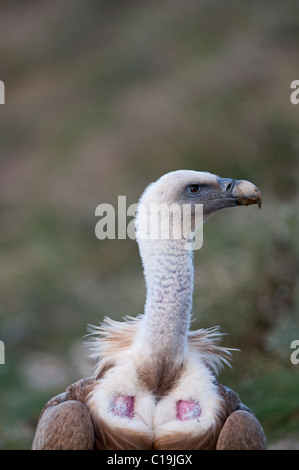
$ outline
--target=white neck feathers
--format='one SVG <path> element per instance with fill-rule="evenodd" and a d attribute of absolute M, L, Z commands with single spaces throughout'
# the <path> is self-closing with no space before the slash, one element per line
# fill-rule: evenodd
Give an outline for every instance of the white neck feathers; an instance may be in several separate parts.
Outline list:
<path fill-rule="evenodd" d="M 138 240 L 140 252 L 143 264 L 147 293 L 143 320 L 139 338 L 142 343 L 143 351 L 151 355 L 157 355 L 161 358 L 181 362 L 184 358 L 192 304 L 193 282 L 193 272 L 192 253 L 185 248 L 185 240 Z"/>

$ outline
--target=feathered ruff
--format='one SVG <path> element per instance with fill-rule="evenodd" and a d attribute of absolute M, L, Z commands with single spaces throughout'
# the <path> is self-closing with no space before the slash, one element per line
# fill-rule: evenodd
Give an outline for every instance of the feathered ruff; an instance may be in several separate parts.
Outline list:
<path fill-rule="evenodd" d="M 95 373 L 97 379 L 109 368 L 114 364 L 133 343 L 139 330 L 143 315 L 135 317 L 126 316 L 122 322 L 113 320 L 109 317 L 105 317 L 103 322 L 98 326 L 89 325 L 88 328 L 90 338 L 88 345 L 91 352 L 89 356 L 97 361 Z M 218 326 L 209 328 L 196 330 L 188 332 L 188 345 L 190 349 L 198 352 L 203 362 L 217 375 L 225 365 L 230 367 L 232 358 L 231 351 L 238 351 L 236 349 L 219 346 L 218 344 L 222 339 L 225 334 L 220 332 Z"/>

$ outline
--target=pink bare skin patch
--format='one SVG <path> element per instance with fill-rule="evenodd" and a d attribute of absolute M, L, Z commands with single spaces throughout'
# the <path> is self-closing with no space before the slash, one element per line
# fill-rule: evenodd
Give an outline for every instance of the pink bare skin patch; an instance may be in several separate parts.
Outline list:
<path fill-rule="evenodd" d="M 176 418 L 181 421 L 185 421 L 193 419 L 200 418 L 199 417 L 201 413 L 201 409 L 198 402 L 193 400 L 180 400 L 176 402 L 177 412 Z"/>
<path fill-rule="evenodd" d="M 112 405 L 112 412 L 116 415 L 122 417 L 126 417 L 130 419 L 132 419 L 134 415 L 134 397 L 122 395 L 117 395 L 114 399 Z"/>

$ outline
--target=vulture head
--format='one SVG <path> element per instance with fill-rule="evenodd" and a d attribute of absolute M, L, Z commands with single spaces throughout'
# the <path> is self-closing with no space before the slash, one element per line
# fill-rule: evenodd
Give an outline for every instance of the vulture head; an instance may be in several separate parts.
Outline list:
<path fill-rule="evenodd" d="M 223 178 L 207 172 L 188 170 L 178 170 L 166 174 L 147 187 L 140 199 L 136 218 L 137 238 L 166 238 L 170 237 L 177 238 L 184 237 L 188 239 L 195 233 L 199 226 L 218 210 L 236 206 L 256 204 L 261 208 L 261 194 L 257 187 L 249 181 Z M 195 210 L 201 206 L 203 210 Z"/>

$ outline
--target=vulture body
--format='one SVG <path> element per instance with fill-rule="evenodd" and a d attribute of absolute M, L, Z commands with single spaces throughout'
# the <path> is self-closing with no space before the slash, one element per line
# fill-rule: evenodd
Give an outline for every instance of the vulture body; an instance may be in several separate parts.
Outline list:
<path fill-rule="evenodd" d="M 167 450 L 194 450 L 209 449 L 218 450 L 267 449 L 266 439 L 260 423 L 251 411 L 243 405 L 235 392 L 218 383 L 216 377 L 220 368 L 229 361 L 231 351 L 218 345 L 222 335 L 217 328 L 190 331 L 193 287 L 193 266 L 191 245 L 196 231 L 205 220 L 219 209 L 240 205 L 261 204 L 260 191 L 250 182 L 221 178 L 206 172 L 180 170 L 168 173 L 147 188 L 141 197 L 136 216 L 136 234 L 143 266 L 147 292 L 144 313 L 136 318 L 127 317 L 125 321 L 119 322 L 106 318 L 101 326 L 93 328 L 92 354 L 97 360 L 97 366 L 94 376 L 80 380 L 67 388 L 65 392 L 51 399 L 43 408 L 35 434 L 32 449 Z M 171 232 L 166 225 L 159 224 L 158 236 L 153 236 L 153 229 L 157 235 L 157 226 L 153 227 L 153 219 L 149 216 L 152 205 L 172 207 Z M 182 217 L 180 210 L 185 206 L 191 207 L 189 219 Z M 196 207 L 202 207 L 201 217 L 197 217 Z M 162 211 L 160 217 L 162 223 L 164 215 Z"/>

